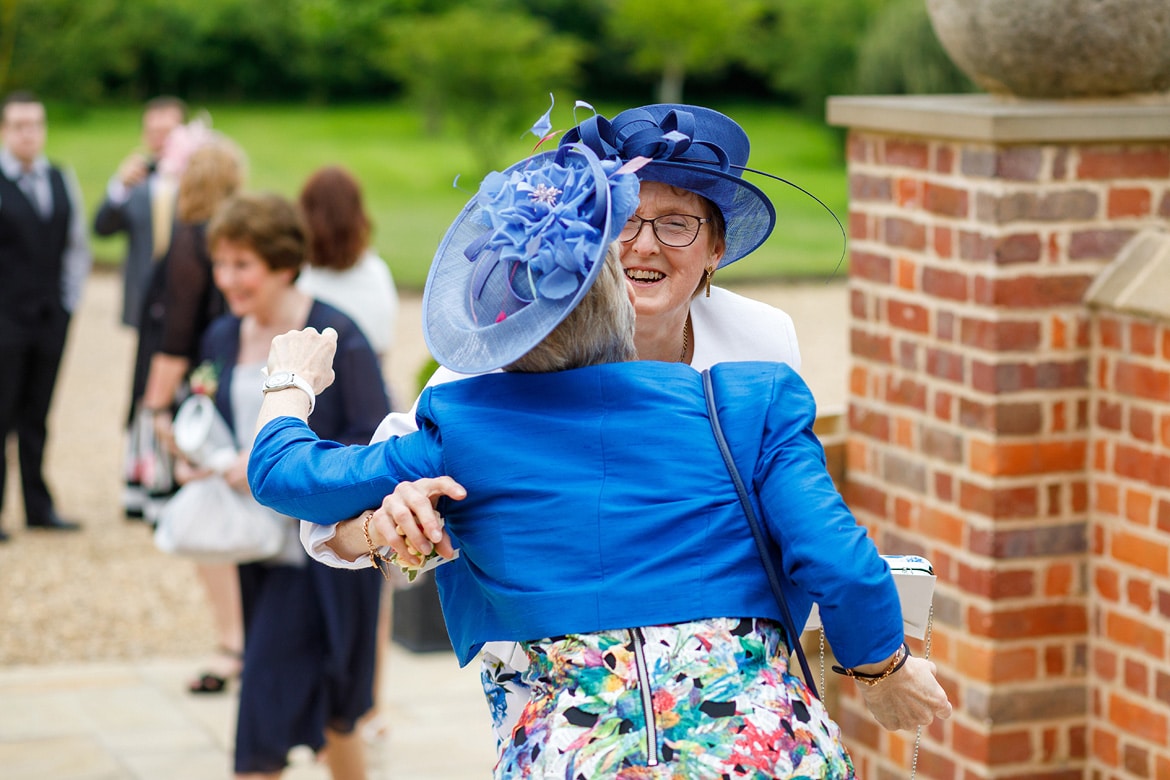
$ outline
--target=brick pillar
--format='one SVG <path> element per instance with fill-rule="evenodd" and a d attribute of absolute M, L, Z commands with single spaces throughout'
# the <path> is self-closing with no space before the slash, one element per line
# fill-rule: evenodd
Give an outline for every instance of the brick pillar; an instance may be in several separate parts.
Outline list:
<path fill-rule="evenodd" d="M 1115 262 L 1096 280 L 1088 296 L 1094 312 L 1092 334 L 1092 449 L 1091 604 L 1094 631 L 1090 660 L 1092 714 L 1089 741 L 1091 777 L 1170 778 L 1170 574 L 1170 233 L 1146 231 L 1129 243 Z"/>
<path fill-rule="evenodd" d="M 1082 779 L 1088 767 L 1090 640 L 1089 578 L 1090 462 L 1090 318 L 1082 298 L 1096 275 L 1137 231 L 1170 217 L 1170 100 L 1024 101 L 971 96 L 831 98 L 829 123 L 848 127 L 851 335 L 847 500 L 885 553 L 920 553 L 933 561 L 938 576 L 932 654 L 956 710 L 952 720 L 923 732 L 918 768 L 919 778 L 1017 778 Z M 845 729 L 860 775 L 868 780 L 906 777 L 915 735 L 886 733 L 876 726 L 846 685 L 836 716 Z"/>

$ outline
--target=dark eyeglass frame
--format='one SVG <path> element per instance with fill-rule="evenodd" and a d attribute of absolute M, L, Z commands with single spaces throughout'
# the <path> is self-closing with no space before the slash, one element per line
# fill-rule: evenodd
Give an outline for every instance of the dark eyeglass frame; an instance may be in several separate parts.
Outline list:
<path fill-rule="evenodd" d="M 676 213 L 661 215 L 653 219 L 645 219 L 636 214 L 631 215 L 626 224 L 635 219 L 639 220 L 638 228 L 630 238 L 621 239 L 619 234 L 619 239 L 623 243 L 630 243 L 636 240 L 640 235 L 644 226 L 650 223 L 652 232 L 656 240 L 663 245 L 672 248 L 684 248 L 693 244 L 701 231 L 703 225 L 710 222 L 710 218 L 703 218 L 696 215 Z M 657 231 L 657 221 L 671 217 L 684 217 L 697 220 L 699 224 L 690 240 L 682 244 L 674 244 L 664 240 Z M 621 230 L 625 231 L 625 224 Z"/>

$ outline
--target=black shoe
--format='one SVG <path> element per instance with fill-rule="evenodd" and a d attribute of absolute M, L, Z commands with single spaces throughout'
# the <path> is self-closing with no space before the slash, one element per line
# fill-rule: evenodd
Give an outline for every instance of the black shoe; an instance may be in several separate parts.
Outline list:
<path fill-rule="evenodd" d="M 64 520 L 54 512 L 52 512 L 45 517 L 34 520 L 29 520 L 26 526 L 30 529 L 34 529 L 58 531 L 77 531 L 81 530 L 81 526 L 77 523 Z"/>
<path fill-rule="evenodd" d="M 7 542 L 10 538 L 8 534 L 1 529 L 0 530 L 0 543 Z"/>
<path fill-rule="evenodd" d="M 201 675 L 197 680 L 190 683 L 188 687 L 188 692 L 196 694 L 207 694 L 222 693 L 227 689 L 228 683 L 227 678 L 208 672 Z"/>

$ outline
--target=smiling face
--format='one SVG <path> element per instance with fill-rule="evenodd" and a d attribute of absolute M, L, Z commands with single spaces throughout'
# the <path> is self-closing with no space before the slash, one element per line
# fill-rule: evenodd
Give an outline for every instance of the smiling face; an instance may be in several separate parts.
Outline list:
<path fill-rule="evenodd" d="M 254 316 L 266 321 L 274 310 L 280 295 L 293 285 L 295 271 L 288 269 L 272 269 L 252 247 L 244 243 L 220 238 L 212 247 L 214 281 L 224 296 L 230 310 L 236 317 Z"/>
<path fill-rule="evenodd" d="M 683 319 L 708 267 L 717 266 L 724 248 L 722 240 L 714 237 L 711 222 L 700 227 L 697 239 L 687 247 L 667 247 L 656 238 L 650 225 L 645 225 L 632 241 L 621 244 L 623 269 L 635 288 L 637 316 L 640 324 L 645 325 L 646 318 Z M 693 193 L 660 182 L 642 181 L 640 188 L 640 201 L 636 214 L 644 220 L 651 220 L 667 214 L 687 214 L 709 219 L 712 208 L 705 199 Z"/>

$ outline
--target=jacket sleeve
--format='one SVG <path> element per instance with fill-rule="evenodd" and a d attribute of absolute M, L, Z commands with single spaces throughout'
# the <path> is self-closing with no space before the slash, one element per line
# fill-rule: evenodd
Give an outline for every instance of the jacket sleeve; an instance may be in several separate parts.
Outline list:
<path fill-rule="evenodd" d="M 774 538 L 780 543 L 784 578 L 818 604 L 827 637 L 841 663 L 848 667 L 880 661 L 894 653 L 904 638 L 900 604 L 890 571 L 863 527 L 859 526 L 835 486 L 826 467 L 823 448 L 813 429 L 816 412 L 812 394 L 797 374 L 787 366 L 778 366 L 763 431 L 762 445 L 754 479 L 764 517 Z"/>
<path fill-rule="evenodd" d="M 62 174 L 70 204 L 71 214 L 68 236 L 68 240 L 62 260 L 62 272 L 61 285 L 62 305 L 66 311 L 72 313 L 80 301 L 85 283 L 92 267 L 92 254 L 90 250 L 84 210 L 84 201 L 76 176 L 72 170 L 63 170 Z"/>
<path fill-rule="evenodd" d="M 129 192 L 124 192 L 121 200 L 115 200 L 111 193 L 112 185 L 107 188 L 107 193 L 99 207 L 96 213 L 94 223 L 94 232 L 100 236 L 110 236 L 120 231 L 129 230 L 129 221 L 126 213 L 129 200 Z"/>
<path fill-rule="evenodd" d="M 190 358 L 196 350 L 196 341 L 208 324 L 207 312 L 209 295 L 213 295 L 213 282 L 210 264 L 207 260 L 206 250 L 202 246 L 204 233 L 192 224 L 176 223 L 170 247 L 164 261 L 166 265 L 166 283 L 164 295 L 164 316 L 159 351 L 172 356 Z"/>
<path fill-rule="evenodd" d="M 282 513 L 315 523 L 334 523 L 351 518 L 372 507 L 378 507 L 399 482 L 442 474 L 432 429 L 372 445 L 344 445 L 319 439 L 304 421 L 291 417 L 280 417 L 268 423 L 257 434 L 249 460 L 248 477 L 252 493 L 260 503 Z"/>

